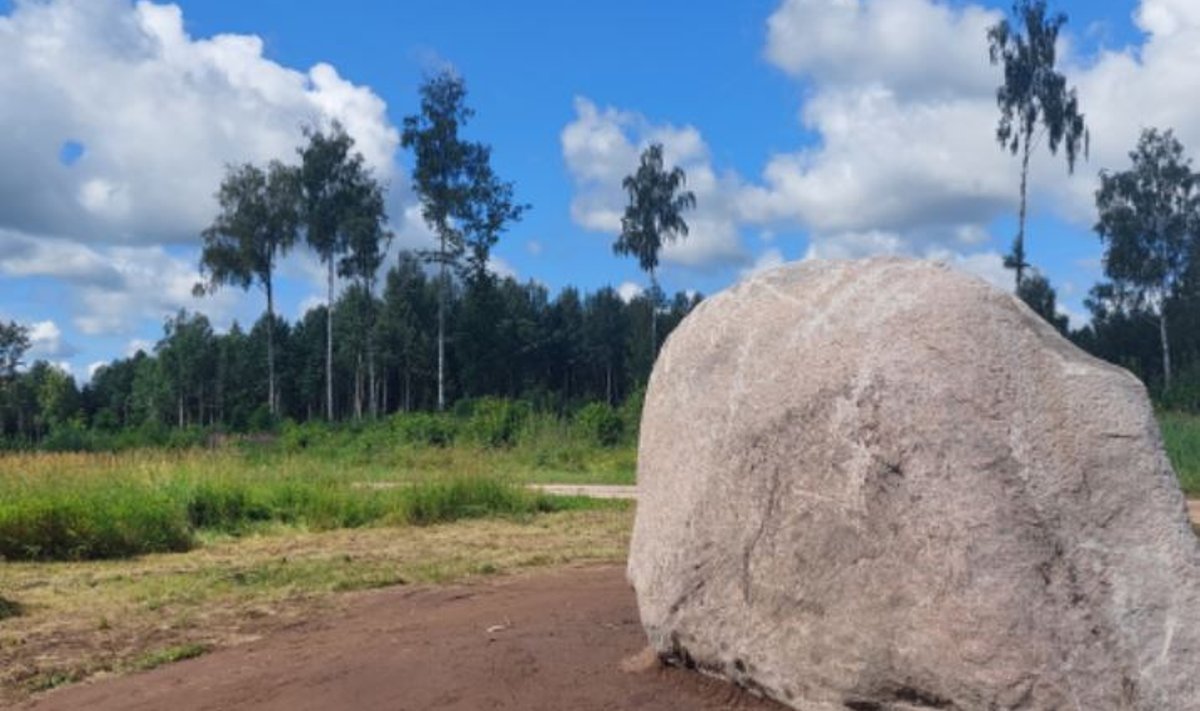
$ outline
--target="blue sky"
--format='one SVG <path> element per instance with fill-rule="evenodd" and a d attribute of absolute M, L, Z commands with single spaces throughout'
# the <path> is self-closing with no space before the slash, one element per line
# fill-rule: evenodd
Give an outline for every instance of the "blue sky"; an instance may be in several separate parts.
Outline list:
<path fill-rule="evenodd" d="M 35 325 L 36 355 L 62 363 L 83 379 L 91 366 L 157 340 L 164 316 L 181 307 L 206 311 L 220 328 L 254 319 L 262 307 L 261 293 L 228 292 L 200 301 L 190 297 L 200 230 L 213 215 L 212 196 L 225 163 L 293 158 L 302 121 L 342 120 L 391 190 L 389 201 L 398 246 L 416 246 L 426 239 L 407 182 L 409 159 L 395 144 L 400 120 L 416 109 L 418 84 L 426 73 L 451 65 L 466 79 L 476 117 L 467 133 L 492 145 L 495 168 L 534 209 L 501 240 L 495 269 L 557 289 L 570 284 L 590 290 L 609 283 L 629 291 L 647 282 L 631 261 L 610 254 L 621 179 L 649 140 L 666 143 L 668 158 L 685 167 L 700 200 L 690 239 L 664 253 L 664 288 L 713 293 L 756 268 L 805 257 L 855 257 L 882 252 L 941 258 L 1001 285 L 1009 279 L 998 263 L 1015 230 L 1016 163 L 994 144 L 996 68 L 987 66 L 983 30 L 1007 4 L 902 0 L 609 1 L 605 3 L 440 1 L 435 3 L 222 1 L 135 4 L 120 0 L 0 1 L 0 54 L 12 58 L 0 71 L 7 108 L 0 120 L 0 315 Z M 1091 232 L 1090 196 L 1098 169 L 1120 168 L 1142 125 L 1175 126 L 1186 146 L 1200 146 L 1199 11 L 1191 0 L 1075 1 L 1054 4 L 1070 16 L 1063 61 L 1093 130 L 1092 158 L 1068 178 L 1063 158 L 1040 155 L 1034 163 L 1029 247 L 1033 262 L 1051 278 L 1076 325 L 1087 290 L 1099 276 L 1100 243 Z M 322 296 L 313 259 L 299 252 L 284 265 L 281 312 L 291 320 Z"/>

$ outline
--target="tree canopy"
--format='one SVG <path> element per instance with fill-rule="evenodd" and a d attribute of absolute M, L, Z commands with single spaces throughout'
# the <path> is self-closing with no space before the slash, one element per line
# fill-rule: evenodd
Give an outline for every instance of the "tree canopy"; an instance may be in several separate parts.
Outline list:
<path fill-rule="evenodd" d="M 1158 316 L 1165 383 L 1169 388 L 1171 377 L 1170 343 L 1166 303 L 1179 295 L 1179 286 L 1195 265 L 1200 247 L 1197 234 L 1200 229 L 1200 183 L 1173 132 L 1151 128 L 1143 131 L 1136 149 L 1130 153 L 1132 167 L 1123 171 L 1102 173 L 1096 201 L 1099 218 L 1095 228 L 1105 246 L 1104 273 L 1139 303 L 1147 305 Z"/>
<path fill-rule="evenodd" d="M 1015 270 L 1018 293 L 1025 271 L 1029 267 L 1025 247 L 1028 166 L 1033 146 L 1044 138 L 1051 153 L 1056 153 L 1060 145 L 1064 148 L 1069 172 L 1073 172 L 1079 153 L 1087 157 L 1089 136 L 1074 88 L 1068 88 L 1065 76 L 1056 69 L 1056 45 L 1060 29 L 1067 23 L 1067 16 L 1062 13 L 1049 14 L 1045 0 L 1018 0 L 1012 6 L 1011 17 L 1006 17 L 988 30 L 989 57 L 992 63 L 1003 66 L 1003 82 L 997 90 L 997 103 L 1001 114 L 996 133 L 998 144 L 1015 155 L 1020 151 L 1022 156 L 1018 232 L 1004 265 Z"/>

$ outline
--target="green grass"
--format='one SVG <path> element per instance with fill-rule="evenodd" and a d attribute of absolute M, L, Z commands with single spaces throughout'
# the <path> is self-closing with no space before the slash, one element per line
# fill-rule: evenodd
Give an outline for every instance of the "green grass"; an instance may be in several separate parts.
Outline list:
<path fill-rule="evenodd" d="M 216 535 L 241 536 L 283 526 L 316 531 L 377 525 L 425 525 L 487 516 L 527 517 L 533 514 L 611 504 L 554 497 L 527 491 L 525 483 L 632 483 L 635 455 L 631 445 L 602 446 L 554 418 L 529 418 L 512 437 L 460 435 L 461 441 L 445 441 L 433 415 L 393 418 L 359 426 L 290 425 L 277 440 L 235 443 L 218 450 L 138 450 L 119 453 L 23 453 L 0 457 L 0 558 L 11 560 L 88 560 L 122 558 L 148 553 L 185 551 Z"/>
<path fill-rule="evenodd" d="M 170 663 L 195 658 L 207 653 L 210 649 L 208 645 L 197 643 L 187 643 L 158 650 L 147 653 L 136 659 L 131 665 L 132 669 L 139 671 L 146 671 Z"/>
<path fill-rule="evenodd" d="M 0 621 L 9 618 L 21 615 L 23 611 L 22 606 L 18 603 L 12 600 L 0 596 Z"/>
<path fill-rule="evenodd" d="M 1200 416 L 1173 412 L 1165 412 L 1158 415 L 1165 447 L 1183 489 L 1189 496 L 1200 497 Z"/>
<path fill-rule="evenodd" d="M 604 504 L 538 494 L 511 480 L 466 474 L 431 477 L 390 487 L 365 486 L 348 475 L 270 472 L 251 469 L 205 474 L 180 471 L 154 476 L 123 473 L 92 477 L 81 475 L 49 478 L 36 482 L 0 481 L 0 556 L 10 560 L 81 560 L 119 558 L 148 553 L 188 550 L 196 544 L 198 535 L 242 535 L 282 525 L 321 530 L 379 525 L 426 525 L 487 516 L 526 517 L 533 514 Z"/>

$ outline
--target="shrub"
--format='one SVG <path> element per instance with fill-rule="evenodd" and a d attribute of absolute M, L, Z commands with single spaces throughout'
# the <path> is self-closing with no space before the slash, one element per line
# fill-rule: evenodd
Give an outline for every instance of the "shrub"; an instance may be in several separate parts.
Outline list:
<path fill-rule="evenodd" d="M 622 417 L 606 403 L 594 402 L 583 407 L 575 416 L 574 420 L 576 428 L 579 434 L 593 444 L 606 447 L 614 446 L 620 442 L 624 431 L 624 423 Z"/>
<path fill-rule="evenodd" d="M 458 428 L 454 419 L 448 415 L 419 412 L 399 413 L 391 417 L 392 429 L 401 441 L 410 444 L 442 447 L 449 446 L 455 440 Z"/>
<path fill-rule="evenodd" d="M 624 424 L 625 432 L 629 433 L 635 437 L 640 429 L 640 424 L 645 396 L 645 386 L 640 386 L 632 392 L 620 406 L 619 411 Z"/>
<path fill-rule="evenodd" d="M 330 434 L 330 426 L 315 420 L 302 423 L 297 423 L 291 420 L 286 420 L 281 428 L 280 441 L 284 449 L 290 451 L 297 451 L 312 448 L 316 448 L 325 443 Z"/>
<path fill-rule="evenodd" d="M 18 616 L 23 613 L 23 609 L 21 605 L 15 601 L 0 596 L 0 620 Z"/>
<path fill-rule="evenodd" d="M 190 528 L 182 507 L 166 496 L 141 487 L 111 484 L 104 488 L 82 492 L 65 488 L 39 494 L 0 507 L 0 557 L 16 560 L 71 560 L 127 557 L 144 553 L 187 550 L 192 544 Z"/>
<path fill-rule="evenodd" d="M 264 502 L 255 498 L 248 486 L 235 483 L 206 482 L 193 489 L 186 503 L 187 517 L 189 522 L 193 527 L 214 529 L 230 532 L 237 532 L 247 523 L 266 521 L 273 517 L 271 508 Z"/>
<path fill-rule="evenodd" d="M 530 414 L 530 407 L 526 402 L 487 397 L 474 401 L 471 413 L 467 423 L 467 429 L 472 439 L 486 447 L 496 448 L 512 446 L 517 443 L 520 431 Z"/>
<path fill-rule="evenodd" d="M 73 452 L 92 451 L 96 449 L 96 438 L 90 430 L 84 428 L 80 423 L 73 421 L 53 427 L 48 435 L 44 438 L 40 444 L 41 449 L 50 452 Z"/>
<path fill-rule="evenodd" d="M 494 479 L 481 477 L 469 477 L 449 480 L 432 480 L 415 485 L 407 491 L 406 520 L 414 525 L 426 525 L 466 518 L 476 518 L 491 515 L 513 515 L 536 512 L 538 503 L 537 498 L 515 484 Z"/>

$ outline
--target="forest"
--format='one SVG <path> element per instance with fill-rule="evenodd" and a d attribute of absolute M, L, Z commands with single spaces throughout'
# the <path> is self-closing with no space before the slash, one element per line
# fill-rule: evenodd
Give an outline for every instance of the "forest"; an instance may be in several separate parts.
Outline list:
<path fill-rule="evenodd" d="M 197 297 L 223 289 L 255 290 L 265 296 L 265 312 L 256 322 L 219 332 L 201 310 L 181 310 L 167 318 L 156 346 L 101 366 L 83 386 L 47 361 L 25 362 L 29 329 L 18 322 L 0 323 L 0 448 L 100 449 L 175 441 L 198 442 L 213 434 L 266 432 L 286 422 L 359 422 L 414 411 L 450 411 L 468 415 L 481 398 L 503 399 L 543 413 L 566 418 L 591 402 L 610 409 L 640 395 L 665 337 L 703 298 L 694 292 L 665 295 L 658 285 L 659 252 L 665 243 L 687 237 L 686 211 L 696 206 L 682 169 L 665 165 L 662 145 L 645 146 L 638 168 L 621 183 L 629 201 L 612 251 L 636 259 L 651 287 L 628 299 L 609 286 L 587 294 L 570 286 L 553 295 L 541 283 L 499 276 L 490 268 L 492 248 L 531 206 L 517 200 L 515 186 L 494 174 L 490 146 L 461 135 L 473 115 L 462 76 L 448 70 L 427 78 L 420 88 L 420 111 L 403 119 L 402 146 L 411 152 L 413 188 L 435 243 L 429 249 L 393 252 L 381 186 L 340 124 L 305 128 L 295 164 L 231 165 L 215 192 L 219 210 L 202 234 Z M 1075 93 L 1055 67 L 1057 37 L 1066 17 L 1048 13 L 1044 3 L 1025 3 L 1019 16 L 993 26 L 987 36 L 991 61 L 1005 70 L 997 94 L 999 147 L 1021 158 L 1019 227 L 1004 266 L 1014 271 L 1016 295 L 1078 346 L 1139 376 L 1162 409 L 1200 413 L 1200 177 L 1171 129 L 1145 128 L 1126 169 L 1102 166 L 1095 200 L 1104 276 L 1085 301 L 1091 321 L 1071 326 L 1057 308 L 1055 288 L 1036 266 L 1028 262 L 1026 224 L 1029 156 L 1039 146 L 1065 156 L 1069 173 L 1086 154 L 1090 135 Z M 291 323 L 276 313 L 274 277 L 280 258 L 297 249 L 309 249 L 327 271 L 326 302 Z"/>

